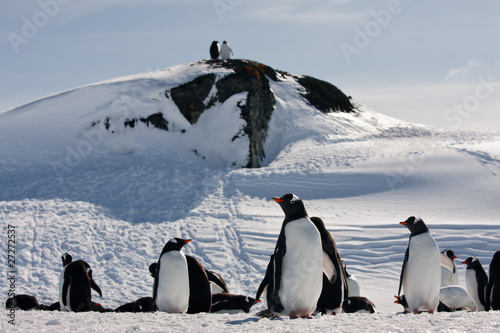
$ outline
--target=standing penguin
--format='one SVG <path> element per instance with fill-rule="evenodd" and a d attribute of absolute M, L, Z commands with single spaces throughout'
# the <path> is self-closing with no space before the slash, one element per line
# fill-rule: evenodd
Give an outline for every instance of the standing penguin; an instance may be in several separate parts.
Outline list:
<path fill-rule="evenodd" d="M 317 302 L 322 291 L 323 269 L 323 261 L 321 237 L 318 230 L 308 217 L 302 200 L 294 194 L 288 193 L 279 198 L 274 196 L 273 200 L 279 204 L 285 213 L 285 218 L 277 242 L 274 253 L 274 264 L 272 268 L 273 285 L 272 298 L 273 305 L 271 309 L 271 313 L 287 315 L 291 318 L 304 317 L 310 317 L 315 311 Z"/>
<path fill-rule="evenodd" d="M 473 299 L 477 306 L 477 311 L 485 311 L 489 310 L 488 298 L 486 296 L 486 290 L 488 283 L 488 277 L 482 265 L 479 260 L 475 257 L 470 257 L 461 263 L 467 265 L 465 273 L 466 288 L 471 298 Z"/>
<path fill-rule="evenodd" d="M 339 254 L 336 248 L 335 242 L 331 234 L 327 229 L 322 219 L 318 217 L 311 217 L 310 219 L 317 228 L 321 237 L 323 253 L 323 286 L 321 294 L 317 304 L 317 312 L 324 314 L 338 314 L 342 313 L 342 303 L 347 297 L 348 290 L 346 274 Z"/>
<path fill-rule="evenodd" d="M 494 255 L 490 264 L 489 269 L 489 280 L 486 292 L 486 295 L 490 305 L 491 310 L 500 310 L 500 251 L 497 251 Z"/>
<path fill-rule="evenodd" d="M 61 257 L 63 268 L 60 275 L 59 282 L 59 298 L 60 302 L 59 303 L 61 312 L 62 311 L 68 311 L 65 307 L 61 305 L 62 296 L 63 290 L 62 288 L 64 283 L 64 275 L 66 267 L 66 266 L 72 262 L 72 255 L 68 253 L 64 253 Z"/>
<path fill-rule="evenodd" d="M 166 243 L 160 255 L 155 271 L 153 293 L 153 300 L 158 310 L 173 313 L 185 313 L 188 308 L 190 293 L 189 284 L 188 265 L 185 255 L 180 251 L 184 245 L 190 242 L 190 238 L 186 240 L 178 238 L 173 238 Z"/>
<path fill-rule="evenodd" d="M 446 249 L 441 252 L 440 256 L 441 260 L 441 287 L 445 287 L 451 285 L 458 285 L 458 275 L 456 270 L 456 266 L 454 260 L 457 258 L 452 250 Z"/>
<path fill-rule="evenodd" d="M 401 288 L 403 287 L 409 311 L 417 313 L 421 310 L 433 313 L 436 311 L 439 304 L 440 280 L 441 269 L 439 248 L 423 220 L 418 217 L 412 216 L 405 221 L 400 223 L 408 228 L 411 233 L 402 268 L 399 287 L 398 296 L 401 294 Z"/>
<path fill-rule="evenodd" d="M 210 48 L 210 53 L 211 59 L 218 59 L 220 55 L 220 50 L 218 41 L 213 41 Z"/>
<path fill-rule="evenodd" d="M 233 53 L 233 52 L 229 45 L 226 41 L 223 41 L 223 46 L 222 44 L 220 55 L 221 55 L 221 59 L 230 59 Z"/>
<path fill-rule="evenodd" d="M 91 311 L 92 309 L 91 294 L 91 288 L 94 289 L 102 298 L 102 293 L 100 288 L 94 281 L 92 275 L 92 270 L 89 264 L 82 260 L 78 260 L 71 262 L 65 266 L 63 275 L 60 284 L 60 289 L 61 293 L 59 302 L 61 311 L 71 311 L 76 312 Z"/>
<path fill-rule="evenodd" d="M 203 312 L 210 312 L 212 303 L 212 296 L 210 282 L 204 267 L 198 260 L 191 256 L 186 255 L 187 266 L 188 270 L 189 290 L 189 296 L 187 313 L 191 314 Z"/>

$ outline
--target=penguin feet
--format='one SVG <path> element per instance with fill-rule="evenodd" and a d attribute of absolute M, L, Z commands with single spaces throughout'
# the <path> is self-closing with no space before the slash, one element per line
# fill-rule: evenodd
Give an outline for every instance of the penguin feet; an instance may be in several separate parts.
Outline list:
<path fill-rule="evenodd" d="M 277 319 L 279 316 L 271 310 L 270 309 L 266 309 L 256 313 L 256 317 L 257 316 L 261 318 L 273 319 Z"/>

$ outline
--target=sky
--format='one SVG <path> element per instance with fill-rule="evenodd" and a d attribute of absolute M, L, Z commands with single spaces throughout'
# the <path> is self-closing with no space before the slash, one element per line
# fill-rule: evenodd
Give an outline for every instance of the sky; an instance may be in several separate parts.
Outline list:
<path fill-rule="evenodd" d="M 498 42 L 500 2 L 491 0 L 478 2 L 461 0 L 425 1 L 399 0 L 273 0 L 105 0 L 0 0 L 0 112 L 64 90 L 113 78 L 152 71 L 209 58 L 209 47 L 213 40 L 228 41 L 236 58 L 253 60 L 295 74 L 309 75 L 330 82 L 358 101 L 378 112 L 410 122 L 449 128 L 482 131 L 499 131 L 500 116 L 500 46 Z"/>

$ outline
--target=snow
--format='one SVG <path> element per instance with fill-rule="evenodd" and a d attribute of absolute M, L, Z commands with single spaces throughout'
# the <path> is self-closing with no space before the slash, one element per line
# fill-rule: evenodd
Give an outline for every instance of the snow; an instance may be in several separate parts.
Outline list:
<path fill-rule="evenodd" d="M 401 315 L 402 307 L 393 303 L 409 233 L 399 222 L 413 215 L 421 216 L 441 249 L 452 249 L 461 262 L 470 256 L 477 256 L 487 271 L 494 252 L 500 249 L 500 178 L 500 135 L 436 129 L 392 119 L 358 104 L 356 114 L 324 114 L 311 107 L 298 93 L 299 86 L 290 76 L 271 84 L 277 103 L 270 122 L 263 168 L 243 169 L 246 137 L 231 141 L 242 125 L 234 104 L 245 99 L 245 94 L 239 94 L 207 111 L 194 126 L 188 123 L 164 91 L 206 73 L 227 74 L 227 69 L 211 69 L 200 63 L 174 66 L 166 70 L 112 80 L 70 90 L 0 114 L 0 219 L 6 236 L 8 224 L 16 226 L 16 293 L 33 294 L 43 305 L 58 301 L 58 280 L 62 267 L 60 256 L 66 252 L 91 264 L 95 280 L 103 292 L 102 298 L 93 292 L 93 300 L 111 308 L 152 294 L 153 281 L 147 267 L 157 259 L 165 243 L 173 236 L 193 240 L 183 251 L 201 261 L 207 269 L 220 273 L 233 293 L 254 296 L 263 277 L 284 217 L 281 209 L 271 198 L 292 192 L 302 199 L 310 216 L 320 216 L 334 237 L 341 257 L 360 285 L 360 293 L 375 303 L 379 314 L 343 314 L 339 316 L 292 320 L 282 317 L 277 320 L 259 319 L 254 314 L 265 307 L 262 303 L 255 305 L 249 314 L 212 314 L 180 315 L 161 313 L 78 313 L 15 311 L 16 326 L 7 323 L 8 310 L 1 309 L 0 331 L 60 331 L 93 332 L 174 331 L 212 332 L 227 329 L 234 331 L 391 331 L 495 331 L 500 328 L 499 312 L 464 312 L 412 315 Z M 122 120 L 149 115 L 161 111 L 170 124 L 167 132 L 138 123 L 134 129 L 117 126 Z M 465 288 L 465 266 L 457 263 L 459 284 Z M 9 287 L 7 279 L 0 279 L 0 291 L 5 301 Z M 116 133 L 104 130 L 103 120 L 108 116 Z"/>

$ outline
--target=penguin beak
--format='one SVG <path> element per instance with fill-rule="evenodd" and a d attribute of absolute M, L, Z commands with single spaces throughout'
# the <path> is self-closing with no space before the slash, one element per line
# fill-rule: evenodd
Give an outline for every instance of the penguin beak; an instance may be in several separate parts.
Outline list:
<path fill-rule="evenodd" d="M 402 225 L 406 225 L 409 223 L 405 221 L 398 223 Z"/>
<path fill-rule="evenodd" d="M 465 261 L 461 262 L 461 264 L 468 264 L 466 263 L 468 262 Z"/>
<path fill-rule="evenodd" d="M 192 239 L 186 239 L 185 241 L 184 239 L 184 244 L 186 244 L 192 241 Z"/>
<path fill-rule="evenodd" d="M 284 200 L 278 197 L 273 197 L 273 200 L 278 203 L 285 201 Z"/>
<path fill-rule="evenodd" d="M 455 256 L 453 256 L 453 259 L 457 259 L 457 257 Z"/>

